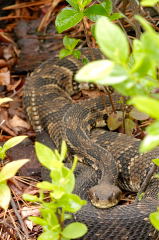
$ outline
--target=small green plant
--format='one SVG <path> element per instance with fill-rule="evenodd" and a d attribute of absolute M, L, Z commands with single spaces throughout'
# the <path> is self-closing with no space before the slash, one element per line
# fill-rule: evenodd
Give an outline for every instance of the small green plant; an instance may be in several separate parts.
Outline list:
<path fill-rule="evenodd" d="M 95 4 L 91 5 L 92 0 L 66 0 L 70 5 L 72 7 L 67 7 L 63 9 L 62 10 L 57 16 L 56 18 L 55 25 L 58 32 L 61 33 L 66 30 L 76 25 L 80 22 L 82 21 L 87 44 L 90 48 L 91 46 L 88 36 L 84 19 L 86 17 L 92 21 L 92 22 L 96 22 L 97 19 L 101 16 L 107 16 L 109 19 L 114 20 L 124 17 L 121 13 L 112 13 L 112 9 L 113 9 L 111 0 L 105 0 L 99 3 L 100 4 Z M 72 40 L 67 37 L 63 40 L 65 48 L 60 51 L 60 57 L 62 58 L 71 54 L 72 54 L 79 59 L 80 55 L 79 50 L 74 50 L 75 47 L 79 41 L 77 38 L 77 40 L 73 39 Z M 92 24 L 91 28 L 93 36 L 94 36 L 94 24 Z M 88 62 L 84 60 L 84 63 Z"/>
<path fill-rule="evenodd" d="M 96 38 L 101 50 L 109 60 L 101 60 L 90 63 L 81 69 L 76 76 L 76 81 L 86 81 L 104 85 L 111 85 L 119 92 L 123 95 L 131 97 L 129 103 L 132 104 L 140 110 L 156 120 L 145 129 L 147 134 L 142 142 L 140 148 L 140 152 L 147 152 L 159 145 L 159 99 L 158 94 L 155 93 L 155 89 L 159 87 L 158 69 L 159 67 L 159 34 L 155 32 L 148 22 L 143 18 L 137 15 L 137 19 L 140 23 L 145 31 L 141 35 L 140 39 L 135 39 L 133 42 L 132 50 L 130 54 L 129 45 L 126 36 L 118 26 L 110 22 L 108 18 L 102 17 L 97 21 L 95 32 Z M 153 226 L 159 231 L 159 207 L 156 212 L 150 214 L 150 220 Z M 154 0 L 143 0 L 141 4 L 152 6 L 159 2 Z M 152 161 L 159 167 L 159 160 L 156 159 Z M 159 177 L 158 173 L 155 177 Z"/>
<path fill-rule="evenodd" d="M 101 50 L 109 59 L 95 61 L 86 65 L 77 73 L 76 78 L 77 81 L 86 81 L 104 85 L 111 85 L 119 92 L 123 95 L 131 97 L 129 103 L 133 105 L 150 116 L 157 120 L 146 129 L 147 135 L 141 144 L 140 151 L 145 152 L 150 150 L 159 144 L 159 104 L 158 95 L 154 93 L 156 87 L 159 87 L 159 81 L 157 71 L 159 64 L 159 34 L 155 32 L 151 26 L 141 17 L 137 17 L 145 30 L 140 39 L 135 39 L 133 42 L 132 52 L 130 53 L 128 42 L 126 37 L 120 28 L 111 22 L 108 18 L 102 17 L 97 21 L 96 28 L 96 38 Z"/>
<path fill-rule="evenodd" d="M 65 48 L 61 49 L 59 53 L 59 57 L 62 58 L 63 58 L 69 55 L 73 55 L 75 57 L 79 59 L 81 54 L 81 52 L 80 51 L 75 49 L 76 45 L 79 43 L 80 39 L 70 38 L 67 36 L 66 35 L 63 39 L 63 44 Z"/>
<path fill-rule="evenodd" d="M 86 17 L 90 19 L 90 20 L 94 22 L 101 16 L 107 16 L 109 19 L 114 20 L 121 18 L 123 15 L 119 13 L 112 13 L 112 1 L 110 0 L 105 0 L 103 1 L 99 4 L 94 4 L 88 7 L 86 6 L 88 5 L 93 1 L 91 0 L 66 0 L 71 6 L 72 7 L 67 7 L 65 8 L 57 15 L 55 23 L 57 31 L 60 33 L 74 26 L 80 22 L 81 22 L 84 17 Z"/>
<path fill-rule="evenodd" d="M 7 181 L 13 177 L 14 177 L 18 170 L 25 164 L 30 160 L 27 159 L 23 159 L 21 160 L 13 161 L 9 163 L 8 163 L 1 169 L 0 174 L 0 207 L 1 207 L 5 210 L 9 209 L 8 208 L 11 197 L 11 193 L 10 189 L 7 184 Z M 6 156 L 6 151 L 23 141 L 27 136 L 18 136 L 10 139 L 2 146 L 0 146 L 0 159 L 4 160 Z M 6 100 L 8 101 L 7 98 Z"/>
<path fill-rule="evenodd" d="M 1 169 L 0 174 L 0 207 L 1 207 L 5 210 L 7 210 L 11 199 L 11 192 L 9 186 L 7 185 L 7 181 L 15 176 L 15 175 L 20 168 L 30 160 L 26 159 L 21 159 L 23 160 L 18 160 L 8 163 Z"/>
<path fill-rule="evenodd" d="M 73 172 L 76 166 L 77 162 L 77 158 L 75 157 L 73 162 L 72 169 L 66 168 L 63 162 L 66 156 L 67 152 L 67 148 L 65 142 L 62 142 L 61 150 L 60 154 L 57 150 L 53 151 L 47 147 L 37 142 L 36 141 L 35 146 L 37 156 L 41 164 L 50 170 L 50 174 L 51 182 L 44 181 L 37 184 L 37 186 L 40 190 L 39 197 L 27 194 L 24 194 L 23 197 L 26 201 L 37 202 L 41 205 L 40 212 L 42 217 L 29 217 L 30 220 L 37 224 L 41 225 L 43 228 L 43 232 L 38 238 L 38 240 L 64 240 L 75 239 L 80 237 L 84 235 L 87 231 L 87 227 L 83 224 L 78 222 L 74 222 L 69 224 L 65 227 L 65 220 L 72 218 L 69 213 L 76 213 L 82 206 L 86 204 L 86 200 L 81 200 L 79 196 L 72 194 L 75 184 L 75 178 Z M 49 191 L 49 201 L 48 198 L 48 193 L 46 196 L 46 191 Z M 47 195 L 47 200 L 45 199 Z"/>
<path fill-rule="evenodd" d="M 27 136 L 16 136 L 18 137 L 14 137 L 5 142 L 6 143 L 2 146 L 0 146 L 0 159 L 5 160 L 3 159 L 7 156 L 6 155 L 7 150 L 8 150 L 13 147 L 15 146 L 24 140 Z"/>

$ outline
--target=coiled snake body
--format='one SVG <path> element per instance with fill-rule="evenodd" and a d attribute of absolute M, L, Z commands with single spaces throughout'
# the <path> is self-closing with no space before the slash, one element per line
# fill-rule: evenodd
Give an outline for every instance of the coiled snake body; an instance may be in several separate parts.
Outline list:
<path fill-rule="evenodd" d="M 51 58 L 38 67 L 27 79 L 24 89 L 24 105 L 30 121 L 35 131 L 40 132 L 45 129 L 49 134 L 57 148 L 60 146 L 62 138 L 66 141 L 72 154 L 76 153 L 86 164 L 79 164 L 76 173 L 76 187 L 75 191 L 83 198 L 88 199 L 88 204 L 79 211 L 75 216 L 76 219 L 85 222 L 89 229 L 88 233 L 82 238 L 91 240 L 128 239 L 132 240 L 139 239 L 159 239 L 159 234 L 150 223 L 148 217 L 151 212 L 155 211 L 159 203 L 157 199 L 157 195 L 159 191 L 159 179 L 152 178 L 146 190 L 144 199 L 137 203 L 128 205 L 117 206 L 107 209 L 99 209 L 94 207 L 89 201 L 88 192 L 92 199 L 93 204 L 101 208 L 107 206 L 108 208 L 111 201 L 111 206 L 115 205 L 119 200 L 121 193 L 120 189 L 124 189 L 133 192 L 138 192 L 152 164 L 151 159 L 159 157 L 159 148 L 146 154 L 138 154 L 138 148 L 140 141 L 134 138 L 121 134 L 99 130 L 90 131 L 96 120 L 104 115 L 110 113 L 110 104 L 108 96 L 102 96 L 89 100 L 85 100 L 79 103 L 73 103 L 71 96 L 84 87 L 73 81 L 74 75 L 82 65 L 80 61 L 70 56 L 61 60 L 57 57 Z M 86 49 L 82 52 L 89 60 L 96 59 L 101 59 L 102 56 L 98 49 Z M 113 99 L 116 108 L 121 108 L 117 100 L 118 96 L 114 94 Z"/>

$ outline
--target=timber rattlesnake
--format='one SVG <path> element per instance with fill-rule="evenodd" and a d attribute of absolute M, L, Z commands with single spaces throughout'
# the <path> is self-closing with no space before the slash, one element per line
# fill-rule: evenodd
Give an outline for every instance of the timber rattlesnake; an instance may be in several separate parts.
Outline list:
<path fill-rule="evenodd" d="M 87 191 L 93 196 L 93 200 L 98 207 L 98 197 L 101 205 L 103 196 L 115 204 L 115 199 L 120 198 L 120 191 L 119 187 L 128 190 L 135 192 L 139 190 L 142 183 L 151 166 L 151 159 L 159 157 L 159 148 L 153 151 L 143 155 L 138 153 L 138 148 L 140 141 L 128 136 L 111 132 L 106 132 L 102 130 L 91 134 L 90 130 L 95 121 L 110 110 L 109 98 L 104 96 L 74 104 L 70 96 L 78 91 L 82 86 L 72 80 L 76 72 L 83 64 L 71 56 L 61 60 L 57 57 L 51 58 L 38 67 L 27 79 L 24 90 L 24 105 L 30 121 L 36 133 L 46 130 L 49 134 L 58 149 L 62 139 L 65 139 L 72 153 L 75 153 L 85 161 L 88 165 L 80 164 L 77 170 L 76 187 L 75 191 L 82 197 L 89 201 Z M 136 204 L 125 205 L 103 210 L 96 208 L 89 203 L 76 214 L 75 218 L 86 223 L 89 227 L 89 231 L 83 239 L 91 240 L 128 239 L 132 240 L 139 239 L 159 239 L 159 235 L 149 222 L 148 217 L 149 213 L 155 210 L 159 203 L 156 199 L 159 185 L 159 180 L 153 178 L 150 182 L 143 200 Z M 90 48 L 82 51 L 89 60 L 101 59 L 102 55 L 98 49 L 93 49 L 90 54 Z M 114 94 L 113 98 L 114 104 L 117 102 Z M 109 191 L 105 187 L 107 184 Z M 119 104 L 116 105 L 120 108 Z M 87 165 L 93 166 L 93 168 Z"/>

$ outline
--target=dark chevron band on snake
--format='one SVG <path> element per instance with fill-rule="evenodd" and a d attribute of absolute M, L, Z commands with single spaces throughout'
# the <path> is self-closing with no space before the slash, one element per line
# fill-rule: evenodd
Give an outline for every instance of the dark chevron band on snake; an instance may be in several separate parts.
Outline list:
<path fill-rule="evenodd" d="M 35 132 L 40 133 L 45 129 L 58 149 L 63 138 L 67 142 L 71 155 L 76 154 L 81 159 L 83 163 L 79 163 L 76 172 L 76 185 L 75 192 L 88 201 L 88 204 L 81 209 L 74 217 L 79 221 L 85 222 L 90 230 L 82 239 L 92 240 L 127 239 L 133 240 L 138 239 L 159 239 L 159 234 L 150 223 L 148 218 L 150 213 L 156 210 L 159 203 L 157 199 L 157 195 L 159 191 L 159 180 L 153 177 L 150 182 L 146 190 L 144 197 L 140 202 L 127 205 L 121 205 L 105 209 L 100 209 L 93 206 L 92 203 L 96 206 L 101 208 L 116 205 L 121 196 L 121 189 L 127 190 L 133 192 L 138 192 L 140 187 L 152 165 L 151 159 L 159 157 L 159 148 L 145 154 L 139 154 L 138 149 L 140 140 L 134 138 L 126 135 L 98 129 L 91 130 L 97 120 L 110 113 L 111 109 L 110 102 L 108 96 L 103 95 L 93 99 L 84 100 L 79 103 L 75 103 L 70 97 L 89 85 L 80 84 L 73 81 L 75 73 L 81 68 L 82 64 L 79 60 L 75 59 L 71 56 L 60 60 L 57 56 L 51 58 L 42 64 L 27 78 L 24 89 L 24 97 L 23 101 L 27 114 Z M 103 57 L 98 49 L 83 49 L 82 52 L 89 60 L 97 60 Z M 116 109 L 120 109 L 119 98 L 118 94 L 112 94 L 112 98 Z"/>

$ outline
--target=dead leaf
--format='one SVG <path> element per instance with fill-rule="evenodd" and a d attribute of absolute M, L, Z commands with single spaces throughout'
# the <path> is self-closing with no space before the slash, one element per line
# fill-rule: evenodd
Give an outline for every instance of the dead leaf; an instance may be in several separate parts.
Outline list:
<path fill-rule="evenodd" d="M 3 49 L 3 56 L 5 60 L 8 60 L 12 58 L 13 56 L 14 58 L 15 53 L 14 55 L 14 50 L 11 44 L 9 45 Z"/>
<path fill-rule="evenodd" d="M 5 67 L 1 69 L 0 72 L 0 85 L 6 85 L 10 84 L 10 72 L 7 67 Z"/>
<path fill-rule="evenodd" d="M 27 122 L 20 118 L 16 115 L 13 115 L 15 116 L 11 119 L 9 121 L 10 126 L 14 129 L 19 127 L 27 129 L 31 128 L 30 127 L 30 126 Z"/>
<path fill-rule="evenodd" d="M 141 112 L 135 108 L 134 108 L 130 111 L 129 116 L 136 120 L 142 121 L 145 120 L 146 120 L 150 117 L 148 115 L 142 112 Z"/>
<path fill-rule="evenodd" d="M 96 98 L 100 96 L 105 95 L 105 93 L 103 92 L 98 91 L 100 90 L 88 90 L 82 89 L 82 93 L 84 96 L 88 96 L 90 98 Z"/>
<path fill-rule="evenodd" d="M 33 222 L 27 219 L 26 218 L 30 216 L 39 216 L 40 214 L 39 215 L 39 210 L 38 208 L 24 207 L 23 207 L 21 211 L 21 214 L 24 220 L 25 217 L 25 220 L 24 221 L 28 228 L 28 229 L 32 231 L 34 224 Z"/>
<path fill-rule="evenodd" d="M 0 124 L 2 124 L 2 122 L 8 122 L 8 113 L 5 109 L 1 107 L 0 110 Z"/>
<path fill-rule="evenodd" d="M 0 98 L 0 105 L 2 105 L 4 103 L 11 101 L 13 101 L 13 99 L 6 97 L 4 98 Z"/>
<path fill-rule="evenodd" d="M 1 31 L 0 32 L 0 40 L 4 42 L 11 43 L 13 43 L 13 40 L 12 40 L 10 35 L 5 32 Z"/>
<path fill-rule="evenodd" d="M 7 87 L 8 92 L 9 91 L 13 91 L 20 85 L 21 81 L 21 78 L 20 80 L 14 81 L 14 83 L 10 85 L 10 83 Z"/>
<path fill-rule="evenodd" d="M 1 67 L 6 67 L 7 66 L 7 62 L 3 59 L 0 59 L 0 67 L 3 68 Z"/>
<path fill-rule="evenodd" d="M 28 217 L 29 216 L 39 216 L 39 207 L 23 207 L 21 210 L 21 214 L 23 218 L 23 219 Z"/>
<path fill-rule="evenodd" d="M 110 130 L 115 130 L 121 126 L 123 121 L 123 113 L 120 111 L 118 111 L 115 113 L 110 114 L 107 120 L 107 125 Z"/>
<path fill-rule="evenodd" d="M 136 125 L 133 120 L 132 120 L 128 118 L 124 120 L 125 124 L 125 133 L 130 136 L 133 136 L 133 134 L 132 134 L 134 130 L 136 127 Z"/>

